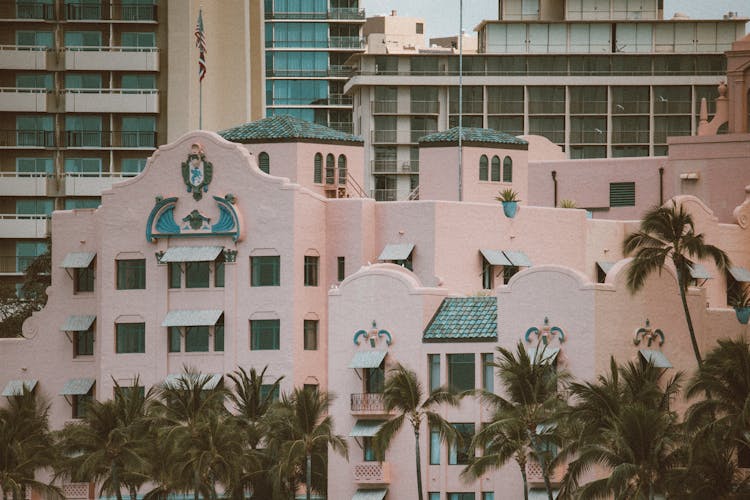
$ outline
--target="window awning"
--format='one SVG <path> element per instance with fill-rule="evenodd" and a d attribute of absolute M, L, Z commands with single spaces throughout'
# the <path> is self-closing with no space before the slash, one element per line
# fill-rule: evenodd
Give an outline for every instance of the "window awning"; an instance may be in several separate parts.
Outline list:
<path fill-rule="evenodd" d="M 642 349 L 639 352 L 644 359 L 653 363 L 654 367 L 659 368 L 672 368 L 673 366 L 666 356 L 661 351 L 655 350 Z"/>
<path fill-rule="evenodd" d="M 60 265 L 61 268 L 87 268 L 91 263 L 95 257 L 96 254 L 93 252 L 73 252 L 67 254 Z"/>
<path fill-rule="evenodd" d="M 174 310 L 168 312 L 161 326 L 166 327 L 199 326 L 214 326 L 224 312 L 221 310 Z"/>
<path fill-rule="evenodd" d="M 199 262 L 214 261 L 219 255 L 223 251 L 223 247 L 215 246 L 187 247 L 174 247 L 167 249 L 160 259 L 161 263 L 176 262 Z"/>
<path fill-rule="evenodd" d="M 91 326 L 96 318 L 95 315 L 72 315 L 67 317 L 65 323 L 60 328 L 61 331 L 68 331 L 72 332 L 87 331 Z"/>
<path fill-rule="evenodd" d="M 690 266 L 689 265 L 691 277 L 694 279 L 698 279 L 702 280 L 711 279 L 712 277 L 708 272 L 704 266 L 698 263 L 695 263 Z"/>
<path fill-rule="evenodd" d="M 62 395 L 85 395 L 89 393 L 95 382 L 95 378 L 79 378 L 68 380 L 63 388 L 59 394 Z"/>
<path fill-rule="evenodd" d="M 404 243 L 400 244 L 387 244 L 377 259 L 383 261 L 402 260 L 406 260 L 413 250 L 415 245 L 412 243 Z"/>
<path fill-rule="evenodd" d="M 485 249 L 480 249 L 480 252 L 489 264 L 495 266 L 508 266 L 512 265 L 501 250 Z"/>
<path fill-rule="evenodd" d="M 615 264 L 615 262 L 607 261 L 596 261 L 597 265 L 605 275 L 609 273 L 611 269 Z"/>
<path fill-rule="evenodd" d="M 513 266 L 520 267 L 532 267 L 532 263 L 525 253 L 521 251 L 513 250 L 503 250 L 503 253 Z"/>
<path fill-rule="evenodd" d="M 539 349 L 543 350 L 539 355 L 538 361 L 540 361 L 543 363 L 550 363 L 554 362 L 559 353 L 560 348 L 544 347 L 539 347 Z M 536 364 L 537 360 L 537 348 L 531 348 L 527 351 L 532 364 Z"/>
<path fill-rule="evenodd" d="M 222 380 L 223 376 L 222 374 L 198 374 L 201 377 L 209 378 L 203 387 L 204 390 L 211 390 L 216 388 Z M 168 387 L 179 388 L 180 386 L 180 381 L 190 375 L 183 373 L 178 374 L 169 374 L 164 380 L 163 385 Z"/>
<path fill-rule="evenodd" d="M 350 368 L 358 369 L 369 368 L 375 368 L 379 367 L 386 355 L 388 351 L 371 350 L 373 351 L 360 351 L 356 352 L 350 364 Z"/>
<path fill-rule="evenodd" d="M 2 396 L 18 396 L 23 394 L 23 386 L 29 391 L 33 391 L 36 386 L 38 381 L 35 379 L 29 379 L 27 380 L 12 380 L 7 383 L 2 393 Z"/>
<path fill-rule="evenodd" d="M 728 269 L 730 274 L 737 282 L 741 282 L 745 283 L 750 282 L 750 271 L 744 268 L 740 267 L 733 266 Z"/>
<path fill-rule="evenodd" d="M 358 489 L 353 496 L 351 500 L 383 500 L 387 493 L 387 488 L 385 489 Z"/>
<path fill-rule="evenodd" d="M 380 429 L 384 425 L 385 421 L 381 420 L 357 420 L 349 435 L 351 437 L 373 437 Z"/>

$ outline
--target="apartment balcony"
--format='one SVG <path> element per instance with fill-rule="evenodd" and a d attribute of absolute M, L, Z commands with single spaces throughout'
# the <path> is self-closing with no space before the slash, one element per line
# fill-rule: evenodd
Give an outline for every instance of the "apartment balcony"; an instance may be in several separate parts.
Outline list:
<path fill-rule="evenodd" d="M 302 48 L 309 49 L 327 49 L 363 50 L 365 44 L 364 39 L 357 36 L 330 36 L 326 39 L 314 40 L 267 39 L 265 42 L 265 48 L 282 49 L 298 49 Z"/>
<path fill-rule="evenodd" d="M 398 111 L 398 101 L 394 100 L 378 100 L 374 101 L 371 101 L 371 109 L 373 114 L 396 114 Z"/>
<path fill-rule="evenodd" d="M 332 49 L 347 49 L 360 50 L 364 49 L 364 39 L 357 36 L 329 36 L 329 42 L 328 46 Z"/>
<path fill-rule="evenodd" d="M 398 190 L 395 188 L 384 188 L 382 189 L 373 189 L 371 192 L 371 197 L 377 201 L 397 201 L 398 197 Z"/>
<path fill-rule="evenodd" d="M 351 400 L 351 413 L 355 415 L 386 415 L 384 397 L 382 393 L 354 393 L 350 395 Z"/>
<path fill-rule="evenodd" d="M 48 236 L 49 232 L 49 215 L 44 214 L 34 215 L 4 214 L 0 214 L 0 238 L 44 238 Z"/>
<path fill-rule="evenodd" d="M 419 172 L 419 160 L 414 160 L 399 162 L 394 159 L 376 159 L 370 161 L 371 168 L 371 172 L 377 174 L 410 174 Z"/>
<path fill-rule="evenodd" d="M 406 130 L 375 130 L 371 132 L 372 136 L 372 142 L 375 144 L 406 144 L 412 141 L 411 140 L 410 131 Z"/>
<path fill-rule="evenodd" d="M 439 114 L 440 105 L 439 101 L 411 101 L 410 106 L 410 114 Z M 463 112 L 471 112 L 465 110 Z"/>
<path fill-rule="evenodd" d="M 157 113 L 159 109 L 159 96 L 157 90 L 124 89 L 68 89 L 64 91 L 65 99 L 65 112 L 119 113 Z"/>
<path fill-rule="evenodd" d="M 120 174 L 109 174 L 111 173 L 92 174 L 66 173 L 64 179 L 64 192 L 66 196 L 100 196 L 102 191 L 110 189 L 112 185 L 130 177 L 124 177 Z"/>
<path fill-rule="evenodd" d="M 64 51 L 65 70 L 96 71 L 159 71 L 159 50 L 155 48 L 113 47 L 67 47 Z"/>
<path fill-rule="evenodd" d="M 362 462 L 353 465 L 353 473 L 355 482 L 359 484 L 390 484 L 390 464 L 387 462 Z"/>
<path fill-rule="evenodd" d="M 108 3 L 103 4 L 99 1 L 83 0 L 82 1 L 66 3 L 64 7 L 64 16 L 67 21 L 109 21 L 132 22 L 148 22 L 152 23 L 157 21 L 157 6 L 152 4 L 139 3 L 127 1 Z"/>
<path fill-rule="evenodd" d="M 357 8 L 333 8 L 328 10 L 327 17 L 330 20 L 342 20 L 365 21 L 365 10 Z"/>
<path fill-rule="evenodd" d="M 23 274 L 36 257 L 30 256 L 12 256 L 0 256 L 0 275 L 5 276 L 14 276 Z"/>
<path fill-rule="evenodd" d="M 527 482 L 528 481 L 530 487 L 544 486 L 544 479 L 541 466 L 536 459 L 529 458 L 526 465 Z M 566 464 L 558 464 L 551 472 L 549 477 L 550 483 L 554 486 L 558 486 L 562 481 L 567 468 Z"/>
<path fill-rule="evenodd" d="M 49 99 L 53 96 L 47 89 L 41 88 L 0 88 L 0 110 L 7 112 L 47 112 Z"/>
<path fill-rule="evenodd" d="M 47 196 L 48 192 L 48 182 L 50 178 L 48 174 L 44 173 L 0 172 L 0 196 Z"/>
<path fill-rule="evenodd" d="M 344 133 L 353 134 L 353 124 L 350 122 L 329 122 L 327 126 L 332 129 L 337 130 Z"/>
<path fill-rule="evenodd" d="M 6 20 L 23 21 L 49 21 L 56 19 L 55 6 L 51 4 L 37 3 L 3 2 L 0 6 L 0 19 Z"/>
<path fill-rule="evenodd" d="M 0 45 L 0 67 L 4 69 L 33 70 L 44 70 L 48 69 L 48 48 L 45 46 Z"/>
<path fill-rule="evenodd" d="M 108 148 L 119 149 L 143 149 L 150 150 L 156 148 L 157 132 L 145 131 L 90 131 L 74 130 L 65 132 L 65 147 L 71 148 L 94 149 Z"/>
<path fill-rule="evenodd" d="M 55 131 L 35 130 L 37 131 L 23 130 L 0 130 L 0 148 L 36 149 L 43 148 L 50 148 L 56 146 Z"/>

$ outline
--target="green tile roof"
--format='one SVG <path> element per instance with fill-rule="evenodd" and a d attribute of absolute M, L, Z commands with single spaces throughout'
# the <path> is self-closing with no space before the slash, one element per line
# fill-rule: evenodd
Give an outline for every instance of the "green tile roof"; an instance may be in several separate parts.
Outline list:
<path fill-rule="evenodd" d="M 425 330 L 423 337 L 423 342 L 460 341 L 497 341 L 497 298 L 493 297 L 467 297 L 445 298 Z"/>
<path fill-rule="evenodd" d="M 225 140 L 241 143 L 289 142 L 334 142 L 361 143 L 365 142 L 361 137 L 341 132 L 319 124 L 313 123 L 294 117 L 286 115 L 276 115 L 218 132 Z"/>
<path fill-rule="evenodd" d="M 528 146 L 528 142 L 509 134 L 491 129 L 463 127 L 461 131 L 462 142 L 473 143 L 482 143 L 497 144 L 519 146 Z M 458 126 L 447 130 L 430 134 L 422 137 L 418 140 L 419 144 L 429 145 L 432 143 L 457 143 L 459 135 L 458 132 Z"/>

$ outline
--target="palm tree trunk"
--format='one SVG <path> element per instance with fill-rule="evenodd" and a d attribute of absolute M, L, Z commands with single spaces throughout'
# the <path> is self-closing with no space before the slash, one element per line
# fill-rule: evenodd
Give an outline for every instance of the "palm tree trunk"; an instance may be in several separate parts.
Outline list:
<path fill-rule="evenodd" d="M 137 489 L 135 486 L 131 486 L 130 489 L 130 496 L 131 500 L 137 500 Z"/>
<path fill-rule="evenodd" d="M 526 464 L 525 460 L 517 460 L 521 472 L 523 485 L 524 500 L 528 500 L 528 485 L 526 468 Z"/>
<path fill-rule="evenodd" d="M 122 500 L 121 487 L 119 477 L 119 467 L 117 464 L 113 464 L 111 468 L 112 487 L 115 491 L 115 493 L 117 500 Z"/>
<path fill-rule="evenodd" d="M 415 428 L 414 432 L 415 438 L 415 449 L 416 469 L 416 473 L 418 496 L 418 500 L 423 500 L 423 494 L 421 472 L 420 446 L 419 442 L 419 438 L 420 434 L 418 428 Z"/>
<path fill-rule="evenodd" d="M 307 452 L 306 459 L 306 500 L 311 500 L 311 485 L 312 481 L 311 462 L 311 454 Z"/>
<path fill-rule="evenodd" d="M 689 309 L 686 298 L 686 291 L 683 284 L 683 280 L 678 270 L 678 285 L 680 289 L 680 294 L 685 316 L 693 349 L 699 369 L 702 367 L 702 359 L 696 337 Z"/>

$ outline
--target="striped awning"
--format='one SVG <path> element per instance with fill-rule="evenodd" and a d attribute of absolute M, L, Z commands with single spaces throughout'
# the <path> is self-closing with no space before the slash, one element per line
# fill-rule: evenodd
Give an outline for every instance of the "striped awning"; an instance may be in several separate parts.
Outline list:
<path fill-rule="evenodd" d="M 402 260 L 406 260 L 412 252 L 415 245 L 412 243 L 403 243 L 399 244 L 389 244 L 385 246 L 377 260 L 385 261 Z"/>
<path fill-rule="evenodd" d="M 63 388 L 59 394 L 62 395 L 85 395 L 89 393 L 95 382 L 95 378 L 77 378 L 68 380 Z"/>
<path fill-rule="evenodd" d="M 61 268 L 87 268 L 91 263 L 95 257 L 96 254 L 93 252 L 73 252 L 67 254 L 60 265 Z"/>
<path fill-rule="evenodd" d="M 741 267 L 733 266 L 729 268 L 729 272 L 735 281 L 740 282 L 747 283 L 745 282 L 750 282 L 750 271 Z"/>
<path fill-rule="evenodd" d="M 350 364 L 350 368 L 358 369 L 369 368 L 378 368 L 383 361 L 388 351 L 370 350 L 372 351 L 360 351 L 356 352 Z"/>
<path fill-rule="evenodd" d="M 91 326 L 96 319 L 96 315 L 72 315 L 67 317 L 65 322 L 60 328 L 61 331 L 77 331 L 87 331 Z"/>
<path fill-rule="evenodd" d="M 607 261 L 596 261 L 597 265 L 602 271 L 605 275 L 609 273 L 611 269 L 615 264 L 615 262 Z"/>
<path fill-rule="evenodd" d="M 653 363 L 654 367 L 659 368 L 672 368 L 673 366 L 666 356 L 661 351 L 655 350 L 642 349 L 639 352 L 644 359 Z"/>
<path fill-rule="evenodd" d="M 222 374 L 198 374 L 199 377 L 209 378 L 203 387 L 204 390 L 211 390 L 216 388 L 222 380 L 223 376 Z M 185 379 L 185 377 L 190 377 L 191 375 L 184 373 L 178 374 L 170 374 L 164 379 L 163 385 L 168 387 L 179 388 L 180 386 L 180 381 Z"/>
<path fill-rule="evenodd" d="M 223 247 L 217 246 L 202 246 L 200 247 L 174 247 L 167 249 L 160 259 L 161 263 L 176 262 L 199 262 L 214 261 L 223 250 Z"/>
<path fill-rule="evenodd" d="M 174 310 L 168 312 L 161 326 L 166 327 L 199 326 L 214 326 L 224 312 L 221 310 Z"/>
<path fill-rule="evenodd" d="M 17 396 L 23 394 L 23 386 L 29 391 L 33 391 L 36 386 L 38 382 L 36 379 L 29 379 L 27 380 L 12 380 L 7 383 L 2 393 L 2 396 Z"/>
<path fill-rule="evenodd" d="M 381 420 L 357 420 L 354 426 L 348 435 L 351 437 L 373 437 L 380 429 L 384 425 L 385 421 Z"/>
<path fill-rule="evenodd" d="M 520 267 L 531 267 L 532 263 L 525 253 L 521 251 L 513 250 L 503 250 L 503 253 L 513 266 Z"/>
<path fill-rule="evenodd" d="M 490 265 L 497 266 L 510 266 L 512 265 L 505 255 L 501 250 L 485 249 L 480 249 L 480 253 L 482 254 L 484 258 Z"/>
<path fill-rule="evenodd" d="M 702 280 L 711 279 L 712 277 L 704 266 L 698 263 L 695 263 L 689 266 L 690 270 L 691 278 L 694 279 L 698 279 Z"/>
<path fill-rule="evenodd" d="M 531 348 L 527 351 L 532 364 L 536 364 L 537 361 L 544 363 L 553 363 L 558 355 L 561 348 L 545 347 L 540 347 L 538 348 Z M 537 350 L 541 351 L 539 354 L 539 358 L 537 359 Z"/>
<path fill-rule="evenodd" d="M 383 489 L 358 489 L 353 496 L 351 500 L 383 500 L 388 492 L 387 488 Z"/>

